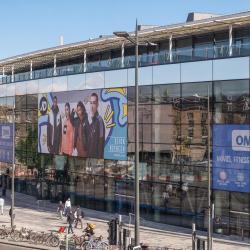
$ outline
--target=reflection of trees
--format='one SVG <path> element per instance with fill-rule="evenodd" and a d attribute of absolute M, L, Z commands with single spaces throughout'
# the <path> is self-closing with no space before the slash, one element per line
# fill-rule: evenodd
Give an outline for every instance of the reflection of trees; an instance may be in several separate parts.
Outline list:
<path fill-rule="evenodd" d="M 18 141 L 16 145 L 16 157 L 19 162 L 25 165 L 27 164 L 27 158 L 25 153 L 24 153 L 26 149 L 27 146 L 27 153 L 29 152 L 31 155 L 31 160 L 30 164 L 39 168 L 40 166 L 40 154 L 37 154 L 37 146 L 38 140 L 37 136 L 33 136 L 36 135 L 37 135 L 37 126 L 34 126 L 33 128 L 29 126 L 27 129 L 27 133 L 26 137 L 19 140 Z"/>

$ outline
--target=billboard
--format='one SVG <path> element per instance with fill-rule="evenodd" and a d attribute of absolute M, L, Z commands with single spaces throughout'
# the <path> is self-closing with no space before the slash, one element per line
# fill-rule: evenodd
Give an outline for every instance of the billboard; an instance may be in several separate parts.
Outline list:
<path fill-rule="evenodd" d="M 13 163 L 13 124 L 11 123 L 0 123 L 0 162 L 11 163 Z"/>
<path fill-rule="evenodd" d="M 111 88 L 109 89 L 87 90 L 80 91 L 52 92 L 43 94 L 39 94 L 38 101 L 38 152 L 60 155 L 66 155 L 102 159 L 127 160 L 127 88 Z"/>
<path fill-rule="evenodd" d="M 250 125 L 214 125 L 213 128 L 213 188 L 216 189 L 232 191 L 243 192 L 250 192 Z"/>

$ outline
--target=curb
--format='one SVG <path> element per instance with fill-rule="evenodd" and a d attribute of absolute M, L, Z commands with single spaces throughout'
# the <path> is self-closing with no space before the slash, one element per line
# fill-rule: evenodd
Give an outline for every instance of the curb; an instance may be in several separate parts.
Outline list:
<path fill-rule="evenodd" d="M 46 248 L 41 246 L 41 247 L 33 245 L 23 244 L 24 245 L 13 242 L 0 241 L 0 244 L 15 246 L 20 247 L 27 249 L 31 249 L 46 250 L 50 250 L 53 248 Z"/>

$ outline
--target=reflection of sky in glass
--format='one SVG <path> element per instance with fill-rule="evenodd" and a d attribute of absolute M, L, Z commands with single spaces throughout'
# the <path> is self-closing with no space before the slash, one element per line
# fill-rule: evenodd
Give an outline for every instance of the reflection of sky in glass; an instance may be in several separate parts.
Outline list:
<path fill-rule="evenodd" d="M 68 85 L 67 89 L 70 90 L 82 90 L 86 88 L 85 73 L 84 75 L 82 74 L 78 74 L 80 75 L 76 75 L 68 76 Z"/>
<path fill-rule="evenodd" d="M 10 83 L 12 84 L 8 84 L 6 87 L 6 96 L 14 96 L 15 94 L 15 83 Z"/>
<path fill-rule="evenodd" d="M 96 73 L 87 73 L 86 76 L 86 87 L 87 89 L 104 88 L 104 72 L 98 72 Z"/>
<path fill-rule="evenodd" d="M 52 90 L 52 78 L 47 78 L 49 79 L 40 79 L 39 82 L 39 93 L 44 93 L 51 92 Z"/>
<path fill-rule="evenodd" d="M 28 81 L 27 84 L 27 94 L 34 94 L 38 93 L 38 80 L 34 80 L 32 81 Z"/>

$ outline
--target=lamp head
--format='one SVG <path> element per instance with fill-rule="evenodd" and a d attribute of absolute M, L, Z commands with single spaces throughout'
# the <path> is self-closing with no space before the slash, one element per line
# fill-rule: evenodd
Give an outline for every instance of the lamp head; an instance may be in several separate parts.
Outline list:
<path fill-rule="evenodd" d="M 113 32 L 114 35 L 118 37 L 124 38 L 128 38 L 130 36 L 128 32 L 124 31 L 116 31 L 118 32 Z"/>

